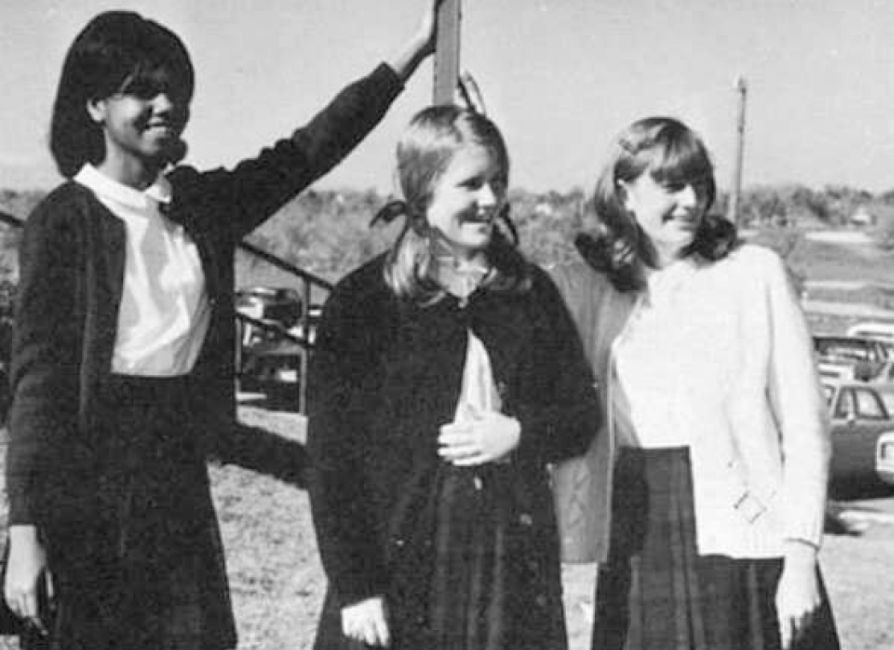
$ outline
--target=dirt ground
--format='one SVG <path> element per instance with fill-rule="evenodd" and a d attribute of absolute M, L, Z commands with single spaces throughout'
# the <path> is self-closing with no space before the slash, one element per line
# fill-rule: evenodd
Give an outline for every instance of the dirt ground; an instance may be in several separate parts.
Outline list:
<path fill-rule="evenodd" d="M 240 635 L 239 650 L 301 650 L 311 648 L 318 614 L 325 590 L 325 579 L 318 559 L 301 469 L 306 463 L 303 445 L 303 422 L 298 416 L 243 406 L 239 414 L 245 424 L 240 434 L 237 457 L 240 464 L 214 465 L 210 471 L 226 550 L 234 606 Z M 894 571 L 894 522 L 894 516 L 855 519 L 854 527 L 860 534 L 827 535 L 821 561 L 846 650 L 890 650 L 894 645 Z M 588 649 L 594 572 L 594 565 L 565 566 L 564 571 L 568 625 L 573 650 Z M 0 640 L 0 650 L 18 647 L 12 639 Z M 280 435 L 267 434 L 264 429 L 276 430 Z"/>
<path fill-rule="evenodd" d="M 240 635 L 240 650 L 306 649 L 310 647 L 326 583 L 317 557 L 309 516 L 307 495 L 298 483 L 280 480 L 233 466 L 212 469 L 228 559 Z M 889 650 L 894 647 L 894 571 L 894 516 L 854 516 L 849 534 L 826 535 L 821 556 L 822 567 L 836 614 L 843 647 L 847 650 Z M 589 648 L 590 619 L 595 571 L 595 565 L 570 565 L 563 568 L 568 628 L 572 650 Z M 242 409 L 243 421 L 277 428 L 297 444 L 303 441 L 303 431 L 295 426 L 295 416 L 275 415 L 260 409 Z"/>

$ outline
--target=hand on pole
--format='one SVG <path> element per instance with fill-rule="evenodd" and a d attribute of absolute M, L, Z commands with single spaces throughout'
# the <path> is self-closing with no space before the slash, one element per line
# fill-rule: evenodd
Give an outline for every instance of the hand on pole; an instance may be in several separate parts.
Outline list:
<path fill-rule="evenodd" d="M 405 83 L 423 60 L 435 51 L 437 13 L 441 0 L 426 0 L 426 8 L 421 17 L 417 29 L 409 40 L 403 47 L 388 63 L 400 78 Z"/>

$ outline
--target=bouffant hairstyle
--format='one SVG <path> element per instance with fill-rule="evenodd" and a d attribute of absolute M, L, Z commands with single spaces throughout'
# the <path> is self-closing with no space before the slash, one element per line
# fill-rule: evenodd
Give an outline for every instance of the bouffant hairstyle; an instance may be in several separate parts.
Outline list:
<path fill-rule="evenodd" d="M 104 99 L 119 93 L 151 97 L 163 90 L 187 106 L 192 97 L 194 88 L 194 70 L 184 43 L 169 29 L 134 12 L 110 11 L 95 16 L 75 38 L 65 58 L 54 104 L 50 134 L 50 147 L 58 169 L 64 177 L 70 178 L 86 163 L 100 163 L 106 155 L 102 127 L 93 121 L 87 111 L 88 102 Z M 186 145 L 180 140 L 169 152 L 167 162 L 177 163 L 186 154 Z"/>

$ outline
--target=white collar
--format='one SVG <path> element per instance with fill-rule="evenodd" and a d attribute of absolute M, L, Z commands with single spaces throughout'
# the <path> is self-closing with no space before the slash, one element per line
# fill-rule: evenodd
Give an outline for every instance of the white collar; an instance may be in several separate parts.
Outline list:
<path fill-rule="evenodd" d="M 122 205 L 137 209 L 146 209 L 151 205 L 150 201 L 156 203 L 169 204 L 172 199 L 172 188 L 169 181 L 160 173 L 152 185 L 141 191 L 121 183 L 107 176 L 101 172 L 92 164 L 86 163 L 73 178 L 73 180 L 93 191 L 99 198 L 109 200 Z"/>

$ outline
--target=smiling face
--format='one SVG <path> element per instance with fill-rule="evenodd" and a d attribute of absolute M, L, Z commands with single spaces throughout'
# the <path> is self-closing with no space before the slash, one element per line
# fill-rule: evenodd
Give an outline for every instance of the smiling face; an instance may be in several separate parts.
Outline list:
<path fill-rule="evenodd" d="M 188 117 L 188 104 L 174 100 L 164 91 L 149 97 L 128 93 L 120 93 L 89 103 L 88 110 L 92 118 L 103 127 L 106 150 L 106 161 L 127 161 L 144 166 L 155 167 L 163 165 L 170 156 L 172 147 L 179 146 L 180 138 Z"/>
<path fill-rule="evenodd" d="M 707 190 L 704 184 L 684 181 L 656 181 L 648 170 L 632 181 L 620 181 L 624 207 L 633 214 L 637 222 L 650 239 L 662 259 L 668 261 L 676 258 L 693 241 L 706 209 L 708 202 Z"/>
<path fill-rule="evenodd" d="M 146 181 L 151 182 L 168 161 L 179 158 L 175 153 L 183 145 L 180 138 L 189 117 L 190 91 L 186 88 L 179 90 L 166 83 L 165 73 L 161 71 L 154 75 L 142 76 L 131 80 L 119 91 L 107 97 L 88 101 L 87 110 L 92 120 L 102 129 L 105 146 L 105 156 L 98 166 L 118 180 L 131 184 L 134 171 L 138 178 L 145 169 Z"/>
<path fill-rule="evenodd" d="M 503 171 L 487 148 L 476 144 L 468 144 L 459 148 L 453 155 L 447 167 L 437 180 L 427 212 L 427 222 L 451 247 L 459 257 L 470 258 L 480 252 L 490 243 L 496 218 L 505 200 L 506 184 Z"/>

